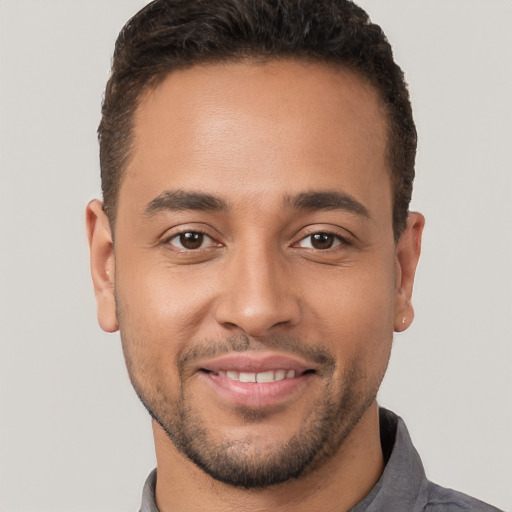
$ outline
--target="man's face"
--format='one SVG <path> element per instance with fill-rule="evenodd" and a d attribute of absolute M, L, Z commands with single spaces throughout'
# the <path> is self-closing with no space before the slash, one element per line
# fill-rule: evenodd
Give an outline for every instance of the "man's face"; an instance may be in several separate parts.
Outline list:
<path fill-rule="evenodd" d="M 403 301 L 401 262 L 395 247 L 392 228 L 392 192 L 386 155 L 386 119 L 373 88 L 354 74 L 318 64 L 276 61 L 263 64 L 243 62 L 197 67 L 172 73 L 154 90 L 143 95 L 135 116 L 133 152 L 120 188 L 113 258 L 109 258 L 110 278 L 115 284 L 116 314 L 113 305 L 113 293 L 100 302 L 100 321 L 108 331 L 119 327 L 130 377 L 139 397 L 179 450 L 215 478 L 230 484 L 250 487 L 270 485 L 303 474 L 335 455 L 374 401 L 388 362 L 393 332 Z"/>

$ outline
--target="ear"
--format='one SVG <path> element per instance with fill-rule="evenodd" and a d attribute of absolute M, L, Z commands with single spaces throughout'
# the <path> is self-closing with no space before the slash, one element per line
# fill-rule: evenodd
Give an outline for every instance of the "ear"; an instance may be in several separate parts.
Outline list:
<path fill-rule="evenodd" d="M 421 250 L 421 241 L 425 220 L 422 214 L 415 212 L 410 212 L 408 216 L 406 227 L 397 245 L 396 252 L 396 276 L 395 299 L 395 316 L 394 331 L 399 332 L 406 330 L 411 324 L 414 318 L 414 310 L 411 301 L 415 273 Z"/>
<path fill-rule="evenodd" d="M 101 202 L 93 199 L 86 207 L 86 228 L 90 251 L 90 265 L 97 304 L 97 314 L 100 327 L 107 332 L 114 332 L 119 328 L 116 312 L 114 287 L 115 289 L 115 263 L 114 250 L 110 225 Z"/>

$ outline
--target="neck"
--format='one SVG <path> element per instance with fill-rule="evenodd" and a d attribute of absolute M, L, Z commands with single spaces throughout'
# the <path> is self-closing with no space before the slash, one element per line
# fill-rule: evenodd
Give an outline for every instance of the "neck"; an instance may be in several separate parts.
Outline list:
<path fill-rule="evenodd" d="M 166 434 L 156 422 L 153 423 L 157 461 L 157 473 L 156 498 L 160 512 L 187 512 L 261 510 L 305 512 L 324 511 L 348 511 L 366 496 L 378 480 L 384 468 L 384 463 L 381 446 L 377 403 L 374 402 L 334 455 L 320 467 L 298 479 L 264 489 L 248 490 L 229 486 L 213 479 L 191 462 L 176 449 Z"/>

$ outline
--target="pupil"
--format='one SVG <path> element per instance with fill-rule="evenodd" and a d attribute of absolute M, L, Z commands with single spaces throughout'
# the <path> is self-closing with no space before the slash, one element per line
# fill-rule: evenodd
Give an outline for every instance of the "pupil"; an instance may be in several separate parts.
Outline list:
<path fill-rule="evenodd" d="M 313 235 L 312 236 L 312 246 L 317 249 L 327 249 L 332 247 L 334 240 L 334 236 L 326 233 L 318 233 Z"/>
<path fill-rule="evenodd" d="M 182 246 L 188 249 L 197 249 L 202 245 L 204 237 L 203 233 L 192 232 L 188 232 L 180 234 L 180 242 Z"/>

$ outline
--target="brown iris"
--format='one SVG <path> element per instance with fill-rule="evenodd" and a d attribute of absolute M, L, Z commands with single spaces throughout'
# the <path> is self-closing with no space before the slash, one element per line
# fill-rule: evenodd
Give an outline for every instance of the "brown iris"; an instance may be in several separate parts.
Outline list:
<path fill-rule="evenodd" d="M 203 233 L 195 232 L 187 232 L 179 234 L 179 239 L 182 246 L 186 249 L 192 250 L 200 248 L 204 240 L 204 236 Z"/>
<path fill-rule="evenodd" d="M 330 249 L 333 245 L 335 240 L 335 236 L 328 233 L 318 233 L 311 235 L 311 244 L 313 248 L 318 249 Z"/>

